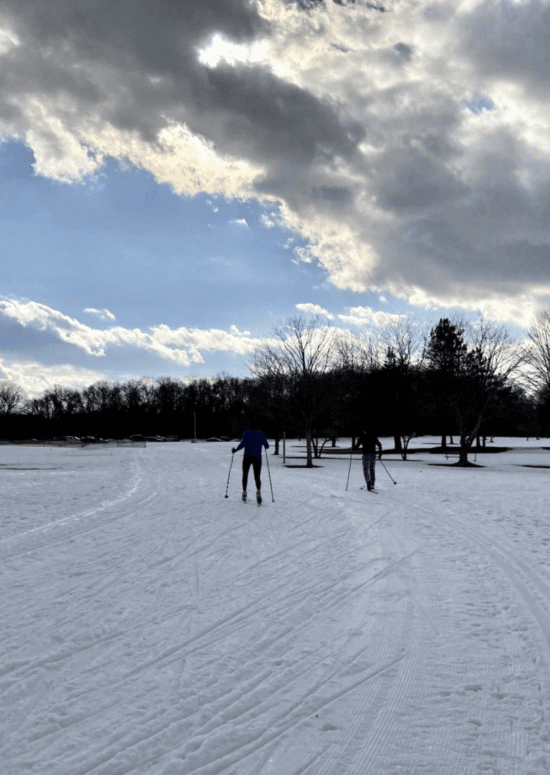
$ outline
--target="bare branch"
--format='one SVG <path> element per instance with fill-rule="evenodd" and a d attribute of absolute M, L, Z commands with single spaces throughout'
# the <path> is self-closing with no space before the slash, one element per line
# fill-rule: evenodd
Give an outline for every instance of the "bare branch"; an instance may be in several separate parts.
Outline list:
<path fill-rule="evenodd" d="M 19 386 L 11 382 L 5 381 L 0 383 L 0 415 L 3 416 L 15 413 L 22 410 L 24 406 L 25 398 L 24 391 Z"/>
<path fill-rule="evenodd" d="M 530 387 L 540 393 L 550 387 L 550 311 L 542 311 L 537 317 L 528 333 L 529 342 L 524 348 L 524 362 L 527 368 L 525 372 L 525 380 Z"/>

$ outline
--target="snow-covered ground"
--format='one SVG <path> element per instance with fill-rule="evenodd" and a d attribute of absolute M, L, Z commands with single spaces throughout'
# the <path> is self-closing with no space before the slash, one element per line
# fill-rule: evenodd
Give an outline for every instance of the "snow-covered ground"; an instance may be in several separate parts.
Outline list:
<path fill-rule="evenodd" d="M 446 458 L 422 453 L 403 463 L 395 454 L 384 458 L 396 486 L 377 462 L 377 495 L 364 491 L 359 458 L 354 461 L 346 493 L 349 457 L 324 458 L 317 469 L 284 468 L 281 457 L 269 456 L 274 503 L 264 459 L 262 507 L 240 501 L 240 452 L 234 457 L 228 499 L 224 498 L 231 459 L 231 443 L 149 443 L 146 449 L 79 449 L 0 447 L 1 524 L 0 551 L 0 690 L 0 775 L 407 775 L 548 774 L 550 770 L 550 546 L 549 469 L 522 466 L 550 466 L 549 441 L 496 439 L 495 444 L 517 446 L 514 452 L 477 456 L 484 468 L 458 469 L 428 465 Z M 292 441 L 286 454 L 303 454 L 303 443 Z M 429 446 L 438 440 L 423 438 L 413 443 Z"/>

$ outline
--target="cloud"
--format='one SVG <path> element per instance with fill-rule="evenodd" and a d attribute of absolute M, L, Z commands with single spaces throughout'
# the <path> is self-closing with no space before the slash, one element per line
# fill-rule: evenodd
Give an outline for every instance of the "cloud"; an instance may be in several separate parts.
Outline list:
<path fill-rule="evenodd" d="M 230 223 L 235 225 L 244 226 L 244 227 L 249 228 L 249 226 L 246 220 L 247 219 L 242 218 L 240 219 L 231 220 Z"/>
<path fill-rule="evenodd" d="M 88 313 L 97 315 L 100 319 L 105 320 L 109 319 L 115 321 L 116 317 L 113 313 L 106 309 L 100 310 L 93 308 L 85 308 L 83 311 Z"/>
<path fill-rule="evenodd" d="M 256 198 L 279 213 L 259 218 L 266 228 L 282 224 L 307 245 L 290 260 L 320 263 L 334 287 L 360 292 L 370 290 L 401 295 L 414 304 L 455 306 L 527 325 L 534 311 L 550 303 L 550 224 L 550 172 L 546 6 L 535 0 L 518 3 L 456 0 L 449 4 L 406 0 L 389 9 L 366 2 L 285 3 L 280 0 L 190 0 L 184 6 L 171 0 L 134 0 L 76 5 L 70 0 L 0 2 L 0 136 L 22 138 L 34 153 L 34 173 L 65 182 L 95 178 L 109 156 L 132 162 L 181 194 L 205 193 L 243 199 Z"/>
<path fill-rule="evenodd" d="M 310 303 L 303 303 L 301 304 L 295 304 L 296 308 L 304 312 L 311 314 L 319 314 L 324 316 L 333 321 L 334 316 L 326 310 L 320 306 L 316 304 Z"/>
<path fill-rule="evenodd" d="M 369 325 L 385 326 L 389 324 L 396 323 L 405 318 L 405 315 L 399 315 L 388 313 L 381 311 L 375 311 L 368 307 L 351 307 L 348 315 L 339 314 L 338 318 L 347 324 L 355 326 L 364 326 Z"/>
<path fill-rule="evenodd" d="M 89 385 L 104 379 L 104 374 L 98 371 L 76 367 L 68 364 L 61 364 L 49 366 L 33 361 L 22 362 L 18 361 L 8 361 L 0 358 L 0 369 L 9 381 L 24 387 L 25 394 L 28 399 L 32 399 L 42 396 L 45 391 L 53 389 L 57 385 L 70 389 L 79 390 Z"/>
<path fill-rule="evenodd" d="M 22 327 L 49 334 L 57 340 L 76 347 L 93 356 L 104 357 L 108 348 L 120 346 L 129 346 L 155 354 L 163 360 L 183 366 L 188 366 L 192 363 L 203 363 L 202 351 L 228 351 L 241 355 L 250 353 L 258 346 L 272 340 L 252 338 L 248 331 L 242 332 L 233 324 L 229 332 L 217 329 L 204 330 L 184 328 L 172 329 L 164 324 L 150 327 L 148 332 L 137 329 L 128 329 L 118 326 L 105 329 L 94 329 L 58 311 L 37 302 L 21 302 L 14 299 L 0 302 L 0 315 Z"/>

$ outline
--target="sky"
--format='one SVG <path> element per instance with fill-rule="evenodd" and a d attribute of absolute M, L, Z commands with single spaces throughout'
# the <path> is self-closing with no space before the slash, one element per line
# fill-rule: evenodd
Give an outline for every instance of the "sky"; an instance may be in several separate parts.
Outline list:
<path fill-rule="evenodd" d="M 0 269 L 0 381 L 17 382 L 31 399 L 56 385 L 78 389 L 103 379 L 114 382 L 137 378 L 247 376 L 252 350 L 273 339 L 273 328 L 293 315 L 317 313 L 336 328 L 358 333 L 407 315 L 418 321 L 478 313 L 522 336 L 539 311 L 550 305 L 550 151 L 548 121 L 548 2 L 403 2 L 251 0 L 128 0 L 124 3 L 0 0 L 0 182 L 2 241 Z"/>

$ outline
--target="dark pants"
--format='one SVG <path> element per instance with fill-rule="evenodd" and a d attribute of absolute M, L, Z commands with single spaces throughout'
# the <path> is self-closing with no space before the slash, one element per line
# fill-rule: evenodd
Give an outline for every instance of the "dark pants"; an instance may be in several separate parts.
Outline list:
<path fill-rule="evenodd" d="M 363 470 L 367 486 L 370 485 L 374 486 L 375 480 L 375 467 L 376 453 L 369 453 L 363 455 Z"/>
<path fill-rule="evenodd" d="M 260 477 L 262 462 L 260 457 L 250 455 L 243 457 L 243 478 L 242 476 L 243 491 L 247 490 L 248 475 L 250 467 L 253 466 L 253 471 L 257 490 L 261 490 L 261 479 Z"/>

